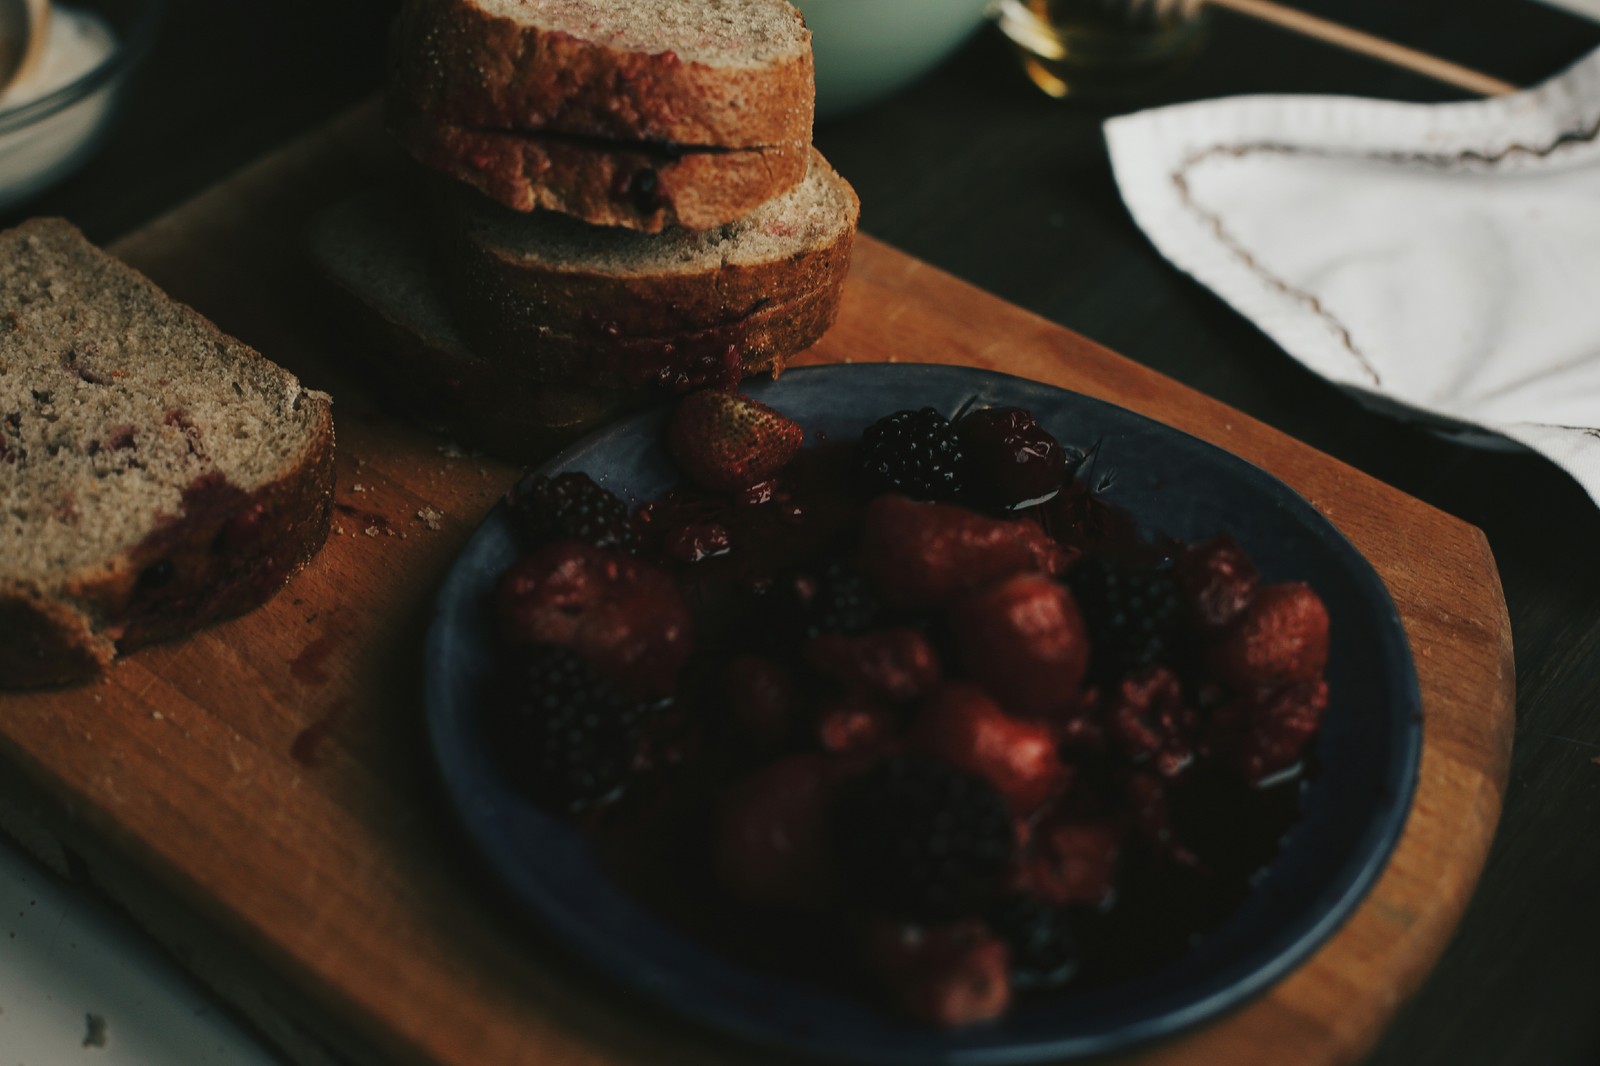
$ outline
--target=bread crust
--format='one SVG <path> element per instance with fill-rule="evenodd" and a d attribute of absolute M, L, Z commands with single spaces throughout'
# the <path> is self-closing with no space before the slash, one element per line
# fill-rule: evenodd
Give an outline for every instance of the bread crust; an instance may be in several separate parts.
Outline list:
<path fill-rule="evenodd" d="M 540 381 L 572 381 L 608 389 L 656 388 L 675 392 L 708 385 L 730 387 L 742 377 L 765 371 L 780 372 L 787 359 L 816 343 L 836 319 L 842 294 L 843 270 L 828 271 L 828 280 L 781 302 L 770 298 L 743 316 L 712 317 L 700 328 L 660 334 L 625 332 L 610 320 L 593 319 L 570 334 L 542 324 L 526 302 L 469 284 L 446 283 L 459 327 L 474 351 L 483 357 L 506 365 L 514 374 Z M 831 255 L 848 265 L 850 235 L 832 247 Z"/>
<path fill-rule="evenodd" d="M 115 655 L 114 642 L 94 632 L 86 616 L 59 601 L 46 598 L 37 589 L 14 585 L 0 590 L 0 688 L 21 689 L 64 684 L 90 677 L 108 665 Z"/>
<path fill-rule="evenodd" d="M 803 47 L 760 64 L 722 67 L 684 60 L 671 51 L 629 50 L 487 13 L 473 0 L 407 0 L 393 24 L 390 42 L 389 96 L 403 98 L 440 121 L 460 127 L 549 132 L 685 146 L 743 148 L 811 143 L 816 80 L 809 35 L 798 12 L 792 12 Z"/>
<path fill-rule="evenodd" d="M 446 122 L 391 94 L 386 109 L 389 129 L 402 146 L 424 165 L 473 186 L 508 208 L 525 212 L 537 209 L 557 210 L 597 225 L 617 226 L 653 233 L 672 225 L 702 231 L 730 223 L 795 187 L 804 177 L 809 159 L 809 142 L 799 140 L 751 149 L 665 152 L 637 142 L 596 142 L 464 126 Z"/>
<path fill-rule="evenodd" d="M 436 218 L 432 230 L 440 268 L 460 320 L 475 325 L 477 334 L 525 333 L 534 328 L 580 336 L 596 333 L 647 337 L 700 332 L 744 320 L 773 304 L 798 306 L 808 294 L 827 294 L 834 303 L 847 275 L 858 206 L 843 227 L 827 241 L 761 261 L 708 264 L 699 269 L 628 273 L 588 266 L 550 265 L 519 256 L 479 226 L 464 225 L 458 212 L 445 208 Z"/>
<path fill-rule="evenodd" d="M 185 492 L 185 513 L 160 521 L 143 540 L 98 568 L 68 577 L 59 588 L 44 590 L 14 584 L 0 590 L 0 689 L 67 684 L 93 676 L 120 654 L 156 641 L 180 635 L 262 605 L 314 557 L 325 541 L 330 527 L 334 476 L 334 435 L 330 400 L 325 394 L 307 391 L 301 397 L 319 408 L 318 425 L 299 461 L 282 477 L 249 493 L 227 483 L 219 474 L 205 474 Z"/>

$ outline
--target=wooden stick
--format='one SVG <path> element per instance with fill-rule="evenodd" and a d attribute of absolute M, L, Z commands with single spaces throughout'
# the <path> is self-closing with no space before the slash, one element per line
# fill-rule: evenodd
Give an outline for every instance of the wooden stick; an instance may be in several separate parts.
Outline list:
<path fill-rule="evenodd" d="M 1274 24 L 1294 32 L 1401 67 L 1445 83 L 1485 96 L 1500 95 L 1518 91 L 1518 86 L 1414 49 L 1380 38 L 1269 0 L 1203 0 L 1211 5 Z"/>

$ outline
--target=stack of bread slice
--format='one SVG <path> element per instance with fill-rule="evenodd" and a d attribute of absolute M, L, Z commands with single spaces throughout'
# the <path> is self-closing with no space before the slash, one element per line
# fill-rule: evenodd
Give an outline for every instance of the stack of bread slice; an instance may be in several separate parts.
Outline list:
<path fill-rule="evenodd" d="M 405 0 L 392 30 L 387 112 L 389 130 L 430 176 L 344 204 L 319 218 L 311 245 L 322 272 L 386 332 L 386 379 L 400 378 L 405 399 L 464 441 L 524 461 L 628 409 L 675 391 L 734 384 L 745 374 L 780 371 L 787 359 L 817 341 L 836 317 L 860 208 L 854 192 L 811 145 L 814 87 L 810 33 L 788 0 L 655 0 L 646 6 L 605 0 Z"/>

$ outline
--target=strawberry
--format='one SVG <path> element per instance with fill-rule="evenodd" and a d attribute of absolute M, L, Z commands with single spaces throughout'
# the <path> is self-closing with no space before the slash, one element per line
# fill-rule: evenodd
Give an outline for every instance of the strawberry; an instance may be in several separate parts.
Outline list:
<path fill-rule="evenodd" d="M 667 445 L 670 453 L 692 480 L 713 491 L 740 492 L 774 477 L 799 451 L 803 438 L 803 427 L 773 409 L 734 392 L 709 389 L 689 394 L 680 401 L 667 430 Z"/>
<path fill-rule="evenodd" d="M 1329 654 L 1329 620 L 1325 606 L 1315 592 L 1304 583 L 1282 583 L 1260 588 L 1247 609 L 1223 632 L 1209 659 L 1217 678 L 1239 690 L 1317 680 L 1322 676 Z"/>
<path fill-rule="evenodd" d="M 945 684 L 927 701 L 912 735 L 913 745 L 959 768 L 986 778 L 1008 799 L 1016 815 L 1028 815 L 1061 792 L 1068 780 L 1068 770 L 1057 756 L 1055 739 L 1047 726 L 1010 717 L 982 690 L 968 683 L 954 682 Z"/>
<path fill-rule="evenodd" d="M 893 703 L 901 703 L 920 697 L 940 681 L 942 670 L 937 654 L 928 639 L 918 629 L 903 627 L 854 636 L 831 634 L 815 637 L 806 645 L 805 658 L 813 669 L 837 682 L 847 690 L 860 691 Z"/>
<path fill-rule="evenodd" d="M 992 1020 L 1005 1012 L 1011 1000 L 1008 947 L 979 921 L 970 920 L 950 925 L 927 927 L 889 923 L 877 924 L 868 930 L 865 945 L 866 963 L 886 993 L 911 1017 L 946 1029 Z"/>
<path fill-rule="evenodd" d="M 917 609 L 942 607 L 963 592 L 1016 573 L 1034 571 L 1055 572 L 1062 562 L 1058 547 L 1035 522 L 995 519 L 955 504 L 918 502 L 904 496 L 889 494 L 873 499 L 866 512 L 859 553 L 860 570 L 875 584 L 885 602 L 895 608 Z"/>
<path fill-rule="evenodd" d="M 615 679 L 631 696 L 656 698 L 673 694 L 678 673 L 691 652 L 692 622 L 679 586 L 669 575 L 627 554 L 564 540 L 543 547 L 518 561 L 501 576 L 495 594 L 501 633 L 512 647 L 546 643 L 575 652 Z"/>
<path fill-rule="evenodd" d="M 824 755 L 800 754 L 777 761 L 738 783 L 725 797 L 716 828 L 714 858 L 718 879 L 729 892 L 745 902 L 783 905 L 812 910 L 828 906 L 836 892 L 836 873 L 831 851 L 829 821 L 833 792 L 841 772 L 837 763 Z"/>
<path fill-rule="evenodd" d="M 1223 628 L 1247 608 L 1258 584 L 1258 574 L 1255 566 L 1243 550 L 1227 534 L 1220 534 L 1205 542 L 1188 548 L 1179 558 L 1176 568 L 1177 576 L 1185 592 L 1190 624 L 1203 631 L 1212 632 Z"/>
<path fill-rule="evenodd" d="M 994 694 L 1009 711 L 1028 717 L 1043 718 L 1073 705 L 1089 665 L 1090 646 L 1083 619 L 1068 588 L 1041 574 L 1030 573 L 1011 576 L 960 600 L 949 615 L 951 630 L 969 674 Z"/>
<path fill-rule="evenodd" d="M 1299 762 L 1318 729 L 1328 703 L 1328 685 L 1319 679 L 1254 692 L 1218 708 L 1212 715 L 1202 745 L 1202 753 L 1230 764 L 1252 785 Z"/>

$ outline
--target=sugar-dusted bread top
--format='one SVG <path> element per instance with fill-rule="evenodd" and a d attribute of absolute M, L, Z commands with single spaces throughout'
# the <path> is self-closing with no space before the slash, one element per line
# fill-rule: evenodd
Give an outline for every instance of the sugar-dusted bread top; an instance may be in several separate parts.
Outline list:
<path fill-rule="evenodd" d="M 675 53 L 680 60 L 716 67 L 749 68 L 797 55 L 809 47 L 809 34 L 795 8 L 785 0 L 647 0 L 643 3 L 620 3 L 615 0 L 476 0 L 483 14 L 582 39 L 620 52 Z"/>
<path fill-rule="evenodd" d="M 65 221 L 43 218 L 0 234 L 0 595 L 73 598 L 98 581 L 116 576 L 129 565 L 128 554 L 166 526 L 184 517 L 197 486 L 230 486 L 240 498 L 299 473 L 331 447 L 330 402 L 325 395 L 302 388 L 296 378 L 166 295 L 137 272 L 94 247 Z"/>
<path fill-rule="evenodd" d="M 623 142 L 644 142 L 681 148 L 797 147 L 810 143 L 815 98 L 811 37 L 799 12 L 785 0 L 406 0 L 395 22 L 390 41 L 390 91 L 443 122 L 470 128 L 565 134 Z"/>
<path fill-rule="evenodd" d="M 861 207 L 851 186 L 813 148 L 805 178 L 796 188 L 735 221 L 708 231 L 667 230 L 656 235 L 589 225 L 553 212 L 515 213 L 467 190 L 453 190 L 438 225 L 443 264 L 460 290 L 478 291 L 474 317 L 530 318 L 549 328 L 577 333 L 593 329 L 598 321 L 625 334 L 654 335 L 701 329 L 743 317 L 771 305 L 786 305 L 820 288 L 835 290 L 842 284 Z"/>

